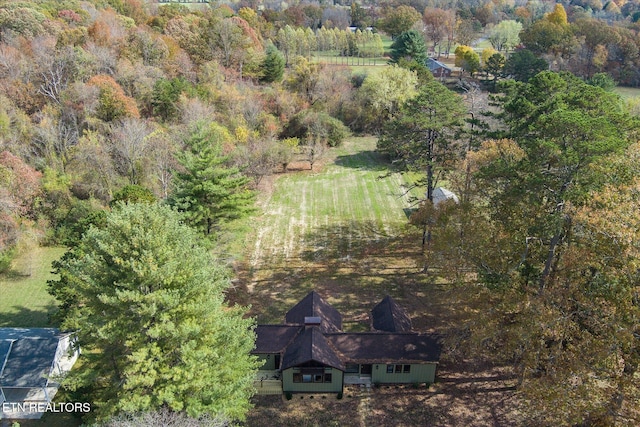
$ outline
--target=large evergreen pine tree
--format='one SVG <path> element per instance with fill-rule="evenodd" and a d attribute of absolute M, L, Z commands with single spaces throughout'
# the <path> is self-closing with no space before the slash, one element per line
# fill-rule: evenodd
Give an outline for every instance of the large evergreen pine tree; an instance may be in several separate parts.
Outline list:
<path fill-rule="evenodd" d="M 461 154 L 462 148 L 456 141 L 455 134 L 461 130 L 466 111 L 462 98 L 434 79 L 422 85 L 418 94 L 403 105 L 396 117 L 385 126 L 377 145 L 379 151 L 388 155 L 405 169 L 415 171 L 425 171 L 425 177 L 423 182 L 426 186 L 426 193 L 429 203 L 433 203 L 433 193 L 437 180 L 437 175 L 451 167 Z M 423 247 L 429 239 L 428 231 L 425 222 L 423 232 Z"/>
<path fill-rule="evenodd" d="M 229 284 L 226 270 L 214 261 L 193 230 L 181 222 L 182 216 L 168 207 L 155 204 L 121 205 L 108 214 L 104 226 L 90 228 L 75 249 L 55 265 L 60 279 L 50 283 L 50 292 L 65 303 L 62 307 L 62 328 L 77 331 L 78 343 L 83 350 L 81 362 L 65 381 L 67 388 L 87 390 L 92 404 L 92 416 L 102 421 L 120 413 L 150 412 L 163 408 L 193 416 L 208 415 L 241 420 L 249 408 L 256 362 L 250 352 L 254 345 L 253 320 L 244 318 L 244 308 L 227 306 L 223 295 Z"/>
<path fill-rule="evenodd" d="M 400 34 L 394 41 L 391 46 L 391 61 L 397 63 L 402 59 L 413 60 L 419 63 L 424 64 L 427 59 L 427 49 L 422 35 L 417 30 L 409 30 Z"/>

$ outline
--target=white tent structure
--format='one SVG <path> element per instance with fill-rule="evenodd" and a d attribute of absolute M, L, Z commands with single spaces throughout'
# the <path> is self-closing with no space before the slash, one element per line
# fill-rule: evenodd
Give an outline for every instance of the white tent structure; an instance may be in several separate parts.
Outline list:
<path fill-rule="evenodd" d="M 433 192 L 433 203 L 436 207 L 438 204 L 448 200 L 452 200 L 456 203 L 459 203 L 459 199 L 454 193 L 449 190 L 442 187 L 436 187 Z"/>
<path fill-rule="evenodd" d="M 58 330 L 53 328 L 0 328 L 0 409 L 0 419 L 40 418 L 43 414 L 33 411 L 23 411 L 20 407 L 24 408 L 26 404 L 49 404 L 58 390 L 59 385 L 56 381 L 70 370 L 77 358 L 79 353 L 72 345 L 72 333 L 62 333 Z"/>

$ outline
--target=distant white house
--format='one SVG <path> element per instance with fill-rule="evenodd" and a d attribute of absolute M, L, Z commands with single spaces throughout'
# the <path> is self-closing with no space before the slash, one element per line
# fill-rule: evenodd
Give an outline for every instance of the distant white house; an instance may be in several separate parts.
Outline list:
<path fill-rule="evenodd" d="M 459 203 L 459 199 L 454 193 L 447 189 L 440 187 L 436 187 L 433 192 L 433 203 L 436 207 L 438 204 L 448 200 L 452 200 L 456 203 Z"/>
<path fill-rule="evenodd" d="M 32 410 L 22 410 L 30 404 L 41 407 L 51 402 L 58 390 L 59 386 L 58 380 L 69 371 L 77 359 L 79 352 L 73 348 L 72 333 L 63 333 L 53 328 L 0 328 L 0 399 L 0 419 L 7 419 L 40 418 L 43 413 Z"/>

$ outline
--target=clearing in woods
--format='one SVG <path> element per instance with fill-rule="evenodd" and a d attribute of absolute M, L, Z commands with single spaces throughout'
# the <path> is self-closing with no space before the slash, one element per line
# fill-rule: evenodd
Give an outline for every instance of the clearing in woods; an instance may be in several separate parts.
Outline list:
<path fill-rule="evenodd" d="M 369 331 L 369 311 L 388 293 L 412 316 L 414 330 L 434 331 L 446 336 L 456 334 L 488 300 L 488 295 L 470 286 L 458 287 L 446 284 L 435 276 L 422 273 L 422 257 L 420 251 L 420 231 L 407 225 L 407 215 L 412 207 L 406 191 L 405 177 L 390 170 L 388 162 L 375 151 L 375 138 L 351 138 L 340 147 L 332 150 L 317 170 L 284 174 L 275 179 L 261 201 L 261 214 L 252 219 L 252 230 L 247 241 L 245 260 L 237 265 L 238 280 L 228 295 L 233 302 L 251 306 L 251 313 L 261 323 L 282 323 L 285 312 L 311 290 L 315 290 L 343 314 L 343 329 L 349 331 Z M 250 426 L 406 426 L 513 425 L 518 424 L 513 379 L 508 369 L 487 367 L 476 361 L 454 362 L 445 347 L 438 373 L 439 381 L 430 387 L 394 386 L 375 387 L 370 391 L 345 387 L 344 399 L 337 401 L 335 395 L 295 395 L 289 402 L 280 396 L 256 396 L 246 424 Z"/>

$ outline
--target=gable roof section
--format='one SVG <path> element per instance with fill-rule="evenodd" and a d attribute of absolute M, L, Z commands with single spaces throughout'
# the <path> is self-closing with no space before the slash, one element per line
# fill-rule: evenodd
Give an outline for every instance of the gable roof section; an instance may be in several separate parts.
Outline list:
<path fill-rule="evenodd" d="M 286 369 L 304 364 L 310 362 L 316 362 L 344 371 L 344 365 L 327 339 L 319 328 L 314 326 L 305 328 L 286 349 L 282 361 L 282 370 Z"/>
<path fill-rule="evenodd" d="M 23 328 L 0 328 L 0 386 L 12 388 L 31 388 L 47 386 L 49 375 L 56 356 L 59 340 L 61 336 L 56 329 L 42 328 L 27 329 Z"/>
<path fill-rule="evenodd" d="M 306 317 L 321 317 L 321 322 L 320 327 L 324 333 L 337 332 L 341 331 L 342 327 L 342 321 L 341 314 L 314 291 L 312 291 L 285 314 L 285 323 L 292 324 L 304 325 Z"/>
<path fill-rule="evenodd" d="M 345 363 L 358 363 L 362 364 L 381 363 L 424 363 L 428 362 L 437 363 L 441 352 L 441 345 L 437 336 L 413 333 L 374 333 L 344 333 L 327 335 L 327 339 L 342 356 Z"/>
<path fill-rule="evenodd" d="M 451 71 L 451 68 L 445 64 L 430 57 L 429 57 L 427 61 L 427 65 L 431 72 L 439 68 L 442 68 Z"/>
<path fill-rule="evenodd" d="M 252 353 L 282 353 L 288 345 L 300 331 L 302 329 L 300 326 L 278 325 L 258 325 L 256 328 L 256 345 Z"/>
<path fill-rule="evenodd" d="M 371 312 L 373 328 L 376 330 L 390 332 L 409 332 L 412 328 L 411 320 L 404 310 L 396 303 L 394 299 L 387 295 L 384 299 L 373 308 Z"/>
<path fill-rule="evenodd" d="M 311 292 L 285 315 L 286 325 L 258 325 L 256 329 L 256 349 L 251 353 L 282 353 L 281 370 L 296 367 L 303 367 L 316 364 L 327 366 L 344 371 L 346 363 L 371 364 L 375 363 L 384 364 L 409 363 L 415 364 L 438 363 L 441 352 L 440 336 L 436 334 L 426 334 L 411 332 L 411 320 L 407 314 L 390 296 L 386 296 L 372 311 L 372 323 L 375 329 L 371 332 L 359 333 L 345 333 L 341 331 L 341 314 L 314 292 Z M 314 323 L 309 320 L 313 317 L 322 318 L 321 326 Z M 306 317 L 309 324 L 304 325 Z"/>
<path fill-rule="evenodd" d="M 436 187 L 433 192 L 433 204 L 437 206 L 439 204 L 448 200 L 453 200 L 456 204 L 460 202 L 458 198 L 454 193 L 447 189 L 442 187 Z"/>

